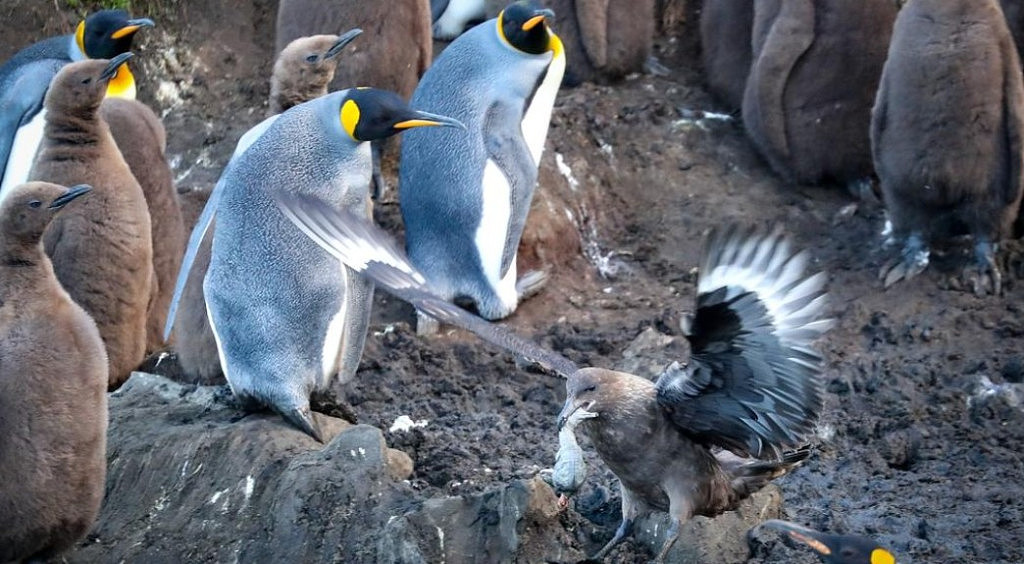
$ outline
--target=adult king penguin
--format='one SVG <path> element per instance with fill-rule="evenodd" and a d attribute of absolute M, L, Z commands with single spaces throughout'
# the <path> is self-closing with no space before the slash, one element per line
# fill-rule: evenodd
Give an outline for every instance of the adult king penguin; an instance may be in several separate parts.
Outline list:
<path fill-rule="evenodd" d="M 103 10 L 90 15 L 78 24 L 75 34 L 54 37 L 38 42 L 20 51 L 0 68 L 0 200 L 12 188 L 26 181 L 43 136 L 44 116 L 43 100 L 50 83 L 59 70 L 68 63 L 88 58 L 97 59 L 110 59 L 122 53 L 130 51 L 135 32 L 154 25 L 151 19 L 130 19 L 127 12 L 120 10 Z M 134 78 L 126 65 L 108 85 L 108 96 L 134 98 L 136 90 Z"/>
<path fill-rule="evenodd" d="M 481 316 L 495 321 L 514 313 L 520 298 L 536 290 L 546 280 L 542 273 L 529 273 L 517 282 L 516 253 L 537 181 L 538 164 L 543 150 L 553 106 L 566 66 L 562 42 L 546 23 L 555 14 L 524 0 L 509 5 L 499 16 L 467 31 L 450 44 L 423 76 L 410 104 L 453 117 L 465 123 L 469 132 L 435 129 L 412 131 L 404 137 L 400 173 L 399 198 L 406 231 L 406 245 L 409 256 L 447 300 L 471 300 Z M 418 332 L 434 332 L 437 326 L 421 314 Z"/>
<path fill-rule="evenodd" d="M 275 118 L 251 145 L 236 153 L 211 196 L 191 238 L 178 283 L 187 277 L 196 248 L 211 220 L 216 217 L 210 264 L 204 283 L 206 301 L 223 371 L 234 393 L 247 408 L 270 407 L 317 440 L 322 436 L 309 408 L 311 393 L 336 393 L 336 386 L 351 380 L 358 367 L 368 325 L 373 285 L 318 247 L 290 223 L 274 204 L 274 196 L 283 193 L 317 196 L 327 208 L 342 209 L 368 219 L 371 172 L 370 141 L 382 139 L 408 129 L 427 126 L 462 126 L 458 122 L 442 116 L 411 110 L 397 94 L 377 89 L 362 88 L 339 91 L 294 107 Z"/>

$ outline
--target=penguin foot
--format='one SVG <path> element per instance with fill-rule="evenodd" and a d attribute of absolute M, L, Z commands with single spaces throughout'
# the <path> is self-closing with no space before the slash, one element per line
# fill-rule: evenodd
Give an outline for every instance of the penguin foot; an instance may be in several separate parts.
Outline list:
<path fill-rule="evenodd" d="M 547 271 L 539 270 L 525 272 L 517 281 L 515 287 L 519 301 L 527 299 L 536 295 L 542 290 L 549 280 L 549 275 Z"/>
<path fill-rule="evenodd" d="M 320 428 L 308 406 L 301 408 L 295 408 L 290 411 L 282 413 L 283 417 L 287 420 L 294 426 L 307 434 L 316 440 L 317 442 L 324 443 L 322 432 Z"/>
<path fill-rule="evenodd" d="M 961 277 L 966 288 L 971 288 L 976 296 L 982 297 L 987 294 L 1000 295 L 1002 288 L 1002 276 L 999 267 L 996 263 L 995 256 L 996 249 L 994 245 L 986 241 L 980 241 L 975 246 L 975 263 L 964 268 Z"/>
<path fill-rule="evenodd" d="M 417 318 L 416 331 L 419 336 L 429 336 L 437 334 L 440 330 L 440 322 L 434 318 L 417 310 Z"/>
<path fill-rule="evenodd" d="M 899 259 L 886 263 L 879 272 L 879 278 L 884 281 L 884 287 L 887 288 L 901 280 L 910 280 L 925 270 L 929 263 L 930 252 L 917 235 L 910 235 Z"/>

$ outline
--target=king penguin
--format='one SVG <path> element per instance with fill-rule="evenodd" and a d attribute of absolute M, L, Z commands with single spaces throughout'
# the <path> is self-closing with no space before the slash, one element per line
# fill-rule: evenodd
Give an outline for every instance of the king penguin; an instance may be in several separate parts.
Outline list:
<path fill-rule="evenodd" d="M 495 18 L 468 30 L 450 44 L 425 74 L 412 99 L 412 105 L 454 117 L 467 125 L 468 133 L 436 129 L 412 131 L 404 137 L 400 172 L 399 197 L 406 233 L 406 246 L 409 256 L 447 300 L 471 300 L 481 316 L 494 321 L 514 313 L 520 299 L 540 287 L 546 275 L 530 272 L 517 282 L 516 255 L 533 194 L 553 106 L 566 65 L 561 41 L 545 22 L 555 14 L 526 1 L 512 3 Z M 437 327 L 425 316 L 419 315 L 419 333 L 432 333 Z"/>
<path fill-rule="evenodd" d="M 0 201 L 11 188 L 26 181 L 42 140 L 45 111 L 43 100 L 53 78 L 62 67 L 71 62 L 88 58 L 109 59 L 130 50 L 136 31 L 155 25 L 151 19 L 129 19 L 128 13 L 122 10 L 102 10 L 90 15 L 78 25 L 74 34 L 54 37 L 38 42 L 20 51 L 0 67 Z M 134 99 L 136 91 L 134 77 L 126 66 L 108 86 L 108 95 Z"/>
<path fill-rule="evenodd" d="M 348 210 L 363 217 L 370 217 L 369 189 L 372 169 L 369 142 L 413 128 L 429 126 L 461 127 L 460 123 L 446 117 L 411 110 L 397 94 L 367 87 L 339 91 L 294 107 L 276 117 L 250 145 L 237 152 L 215 188 L 194 231 L 179 277 L 179 287 L 188 275 L 195 248 L 215 216 L 216 220 L 210 264 L 204 283 L 206 301 L 223 371 L 234 393 L 247 408 L 270 407 L 317 440 L 322 436 L 308 408 L 312 393 L 338 394 L 337 387 L 351 379 L 357 370 L 368 326 L 373 285 L 318 247 L 288 221 L 273 202 L 277 193 L 305 194 L 319 198 L 325 206 Z"/>
<path fill-rule="evenodd" d="M 271 81 L 269 105 L 271 116 L 244 134 L 237 144 L 233 158 L 240 154 L 258 138 L 276 118 L 278 114 L 304 102 L 326 95 L 340 54 L 348 44 L 362 33 L 361 29 L 355 28 L 339 36 L 321 35 L 297 38 L 282 50 L 275 63 Z M 215 342 L 209 323 L 202 285 L 209 265 L 212 235 L 215 225 L 211 225 L 195 247 L 195 257 L 183 287 L 175 290 L 180 295 L 175 301 L 177 308 L 172 314 L 174 318 L 175 349 L 181 369 L 192 381 L 207 383 L 222 382 L 223 378 Z M 205 192 L 193 190 L 183 197 L 189 206 L 204 207 L 207 200 Z"/>
<path fill-rule="evenodd" d="M 100 334 L 91 317 L 63 290 L 41 245 L 41 236 L 55 214 L 91 189 L 83 184 L 70 188 L 39 182 L 17 186 L 0 207 L 0 426 L 0 534 L 0 562 L 43 561 L 74 545 L 93 526 L 104 494 L 107 415 L 107 360 Z"/>
<path fill-rule="evenodd" d="M 150 216 L 142 190 L 121 154 L 99 110 L 110 81 L 114 80 L 132 54 L 127 52 L 108 60 L 83 60 L 66 65 L 53 80 L 45 98 L 46 122 L 42 146 L 30 178 L 68 185 L 84 182 L 94 186 L 90 198 L 56 217 L 44 235 L 44 246 L 62 286 L 94 319 L 104 340 L 110 365 L 110 389 L 116 389 L 144 359 L 146 347 L 146 326 L 154 276 Z"/>

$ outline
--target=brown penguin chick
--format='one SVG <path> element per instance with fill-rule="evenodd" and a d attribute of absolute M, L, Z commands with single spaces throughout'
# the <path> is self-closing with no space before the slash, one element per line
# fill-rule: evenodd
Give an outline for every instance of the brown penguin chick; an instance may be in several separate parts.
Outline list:
<path fill-rule="evenodd" d="M 706 0 L 702 6 L 700 18 L 700 35 L 704 70 L 709 90 L 733 112 L 741 109 L 748 75 L 750 71 L 752 54 L 751 49 L 751 38 L 754 13 L 754 3 L 749 0 Z"/>
<path fill-rule="evenodd" d="M 431 16 L 429 0 L 392 0 L 388 2 L 368 2 L 364 0 L 337 0 L 330 2 L 319 0 L 281 0 L 278 9 L 276 27 L 276 53 L 281 53 L 294 39 L 320 33 L 329 33 L 353 27 L 361 28 L 366 36 L 350 50 L 339 63 L 329 90 L 333 91 L 356 86 L 368 86 L 393 91 L 408 100 L 432 59 Z"/>
<path fill-rule="evenodd" d="M 271 90 L 268 115 L 278 114 L 294 106 L 327 94 L 329 85 L 334 77 L 339 54 L 344 47 L 363 32 L 358 28 L 341 35 L 317 35 L 295 39 L 280 52 L 275 63 L 271 80 Z"/>
<path fill-rule="evenodd" d="M 91 189 L 83 185 L 67 189 L 50 183 L 32 182 L 16 187 L 0 208 L 0 454 L 0 524 L 0 562 L 47 559 L 74 545 L 89 531 L 97 516 L 104 493 L 107 414 L 107 360 L 102 340 L 93 319 L 62 289 L 40 242 L 45 228 L 60 209 Z"/>
<path fill-rule="evenodd" d="M 44 245 L 58 279 L 73 299 L 92 316 L 104 340 L 110 365 L 109 388 L 116 389 L 143 360 L 145 354 L 147 317 L 154 275 L 150 217 L 142 190 L 118 149 L 108 127 L 99 114 L 107 83 L 132 53 L 126 53 L 111 60 L 85 60 L 66 65 L 53 80 L 45 99 L 46 121 L 42 146 L 30 178 L 65 184 L 84 182 L 94 186 L 89 198 L 56 218 L 44 234 Z"/>
<path fill-rule="evenodd" d="M 916 276 L 928 265 L 930 244 L 965 233 L 974 237 L 974 264 L 965 267 L 964 276 L 977 294 L 1001 291 L 1001 275 L 995 261 L 995 244 L 1009 235 L 1022 195 L 1022 128 L 1024 117 L 1024 89 L 1020 61 L 997 0 L 911 0 L 899 11 L 873 114 L 871 136 L 874 159 L 892 229 L 892 239 L 903 246 L 899 259 L 881 268 L 885 286 Z"/>
<path fill-rule="evenodd" d="M 212 233 L 215 229 L 215 218 L 198 249 L 179 303 L 174 325 L 174 346 L 179 364 L 188 382 L 203 385 L 221 385 L 225 383 L 214 333 L 210 325 L 206 305 L 203 282 L 211 260 Z M 194 189 L 179 195 L 187 224 L 190 229 L 195 225 L 209 197 L 210 191 Z"/>
<path fill-rule="evenodd" d="M 555 12 L 556 18 L 553 25 L 564 45 L 567 59 L 564 84 L 574 86 L 584 82 L 604 82 L 620 79 L 630 73 L 641 72 L 651 55 L 655 28 L 655 0 L 545 0 L 545 4 Z"/>
<path fill-rule="evenodd" d="M 149 107 L 138 101 L 119 98 L 106 98 L 100 108 L 100 115 L 107 124 L 121 154 L 143 192 L 151 220 L 151 237 L 153 248 L 154 281 L 146 326 L 147 340 L 146 354 L 160 350 L 165 346 L 162 333 L 186 242 L 186 232 L 171 170 L 165 157 L 166 133 L 160 119 Z"/>
<path fill-rule="evenodd" d="M 278 201 L 285 215 L 328 252 L 381 287 L 439 321 L 466 328 L 486 340 L 513 351 L 567 377 L 567 400 L 559 415 L 559 427 L 569 421 L 588 437 L 599 455 L 621 482 L 623 521 L 614 536 L 594 558 L 602 558 L 629 533 L 635 519 L 649 509 L 668 511 L 673 522 L 657 559 L 663 560 L 678 536 L 680 524 L 695 515 L 714 516 L 735 507 L 738 502 L 785 473 L 809 455 L 807 449 L 787 451 L 805 444 L 823 408 L 822 358 L 811 344 L 832 326 L 833 320 L 824 318 L 826 274 L 804 274 L 810 260 L 807 252 L 796 252 L 778 229 L 768 233 L 730 227 L 709 235 L 699 271 L 695 313 L 681 324 L 692 349 L 687 366 L 674 363 L 654 382 L 633 375 L 596 368 L 579 369 L 568 359 L 532 344 L 443 300 L 387 234 L 367 221 L 347 212 L 329 209 L 314 198 L 282 195 Z"/>
<path fill-rule="evenodd" d="M 1018 55 L 1024 50 L 1024 0 L 999 0 L 1011 34 L 1013 36 Z"/>
<path fill-rule="evenodd" d="M 872 107 L 897 9 L 892 0 L 760 0 L 755 2 L 752 35 L 752 62 L 743 99 L 742 116 L 748 135 L 761 154 L 776 172 L 788 181 L 812 184 L 827 181 L 846 182 L 853 192 L 866 196 L 867 178 L 873 173 L 869 133 Z"/>

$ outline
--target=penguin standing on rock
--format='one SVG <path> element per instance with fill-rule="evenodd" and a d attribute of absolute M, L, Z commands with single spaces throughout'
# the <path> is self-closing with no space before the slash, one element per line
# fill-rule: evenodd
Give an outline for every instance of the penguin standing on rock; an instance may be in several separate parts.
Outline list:
<path fill-rule="evenodd" d="M 1022 196 L 1022 157 L 1024 153 L 1024 84 L 1019 57 L 997 0 L 909 0 L 899 13 L 873 113 L 871 127 L 872 150 L 891 226 L 892 239 L 903 246 L 899 258 L 883 267 L 880 273 L 886 287 L 902 279 L 911 279 L 928 266 L 930 244 L 962 234 L 970 234 L 974 242 L 974 264 L 964 268 L 963 277 L 976 294 L 1001 291 L 1001 275 L 995 260 L 996 243 L 1009 234 Z"/>
<path fill-rule="evenodd" d="M 154 275 L 150 217 L 143 192 L 124 159 L 99 111 L 110 81 L 114 80 L 132 54 L 128 51 L 110 60 L 86 60 L 68 64 L 55 77 L 46 96 L 45 106 L 47 110 L 43 145 L 31 173 L 31 178 L 68 185 L 83 181 L 94 187 L 89 199 L 56 217 L 44 235 L 44 245 L 58 279 L 73 299 L 93 317 L 104 340 L 110 365 L 110 389 L 116 389 L 144 359 L 147 339 L 146 328 Z"/>
<path fill-rule="evenodd" d="M 102 340 L 93 319 L 63 290 L 41 245 L 42 234 L 57 212 L 91 190 L 85 184 L 68 189 L 49 183 L 33 182 L 15 188 L 0 207 L 0 454 L 0 524 L 0 562 L 44 561 L 73 546 L 89 531 L 97 516 L 104 493 L 106 462 L 107 390 L 107 361 Z"/>
<path fill-rule="evenodd" d="M 332 80 L 339 55 L 350 42 L 361 34 L 362 30 L 356 28 L 339 36 L 323 35 L 299 38 L 291 42 L 278 56 L 271 79 L 270 117 L 245 133 L 238 142 L 232 160 L 242 153 L 275 121 L 278 114 L 294 106 L 327 94 L 328 85 Z M 219 357 L 207 313 L 203 284 L 210 260 L 212 233 L 215 227 L 211 225 L 198 241 L 192 245 L 195 255 L 186 279 L 181 280 L 182 287 L 175 289 L 177 308 L 169 314 L 175 318 L 175 345 L 178 361 L 185 374 L 197 382 L 223 382 Z M 183 196 L 188 203 L 202 209 L 207 201 L 207 193 L 192 191 Z"/>
<path fill-rule="evenodd" d="M 118 10 L 103 10 L 92 14 L 78 24 L 75 34 L 50 38 L 34 44 L 22 50 L 0 67 L 0 199 L 12 188 L 26 181 L 41 141 L 45 112 L 43 100 L 52 79 L 63 66 L 71 62 L 88 58 L 109 59 L 130 50 L 135 33 L 141 29 L 154 26 L 153 21 L 148 19 L 130 19 L 126 11 Z M 108 95 L 134 98 L 136 89 L 133 76 L 126 66 L 110 84 Z"/>
<path fill-rule="evenodd" d="M 468 132 L 436 129 L 412 131 L 404 137 L 398 195 L 406 231 L 407 254 L 447 300 L 469 300 L 485 319 L 502 319 L 514 312 L 520 299 L 537 290 L 547 278 L 543 273 L 529 273 L 517 282 L 516 255 L 537 180 L 537 173 L 554 103 L 565 68 L 565 57 L 561 41 L 545 22 L 555 14 L 523 0 L 509 5 L 499 16 L 467 31 L 447 47 L 422 79 L 411 104 L 457 118 L 467 125 Z M 429 333 L 437 329 L 429 319 L 420 315 L 419 333 Z"/>
<path fill-rule="evenodd" d="M 162 334 L 177 275 L 185 248 L 186 232 L 181 209 L 170 168 L 165 156 L 166 132 L 158 116 L 147 106 L 139 101 L 121 98 L 106 98 L 100 108 L 100 115 L 107 124 L 122 156 L 141 188 L 146 201 L 151 221 L 151 237 L 153 248 L 154 279 L 147 324 L 147 354 L 160 350 L 165 346 Z"/>
<path fill-rule="evenodd" d="M 253 143 L 235 156 L 218 183 L 194 231 L 179 278 L 187 277 L 194 251 L 211 219 L 216 218 L 210 265 L 204 283 L 206 301 L 223 371 L 235 395 L 249 408 L 271 407 L 300 429 L 320 441 L 321 433 L 309 410 L 311 394 L 338 394 L 337 386 L 351 380 L 358 367 L 368 326 L 373 284 L 343 266 L 288 222 L 272 201 L 275 195 L 288 192 L 318 197 L 324 207 L 342 209 L 368 219 L 371 160 L 369 143 L 416 127 L 462 125 L 446 117 L 411 110 L 397 94 L 370 88 L 356 88 L 333 93 L 294 107 L 277 117 Z"/>
<path fill-rule="evenodd" d="M 893 0 L 758 0 L 754 5 L 752 36 L 752 64 L 746 83 L 742 111 L 744 125 L 751 140 L 776 173 L 789 181 L 812 184 L 828 181 L 845 183 L 855 195 L 868 198 L 872 163 L 869 133 L 872 109 L 897 8 Z"/>

